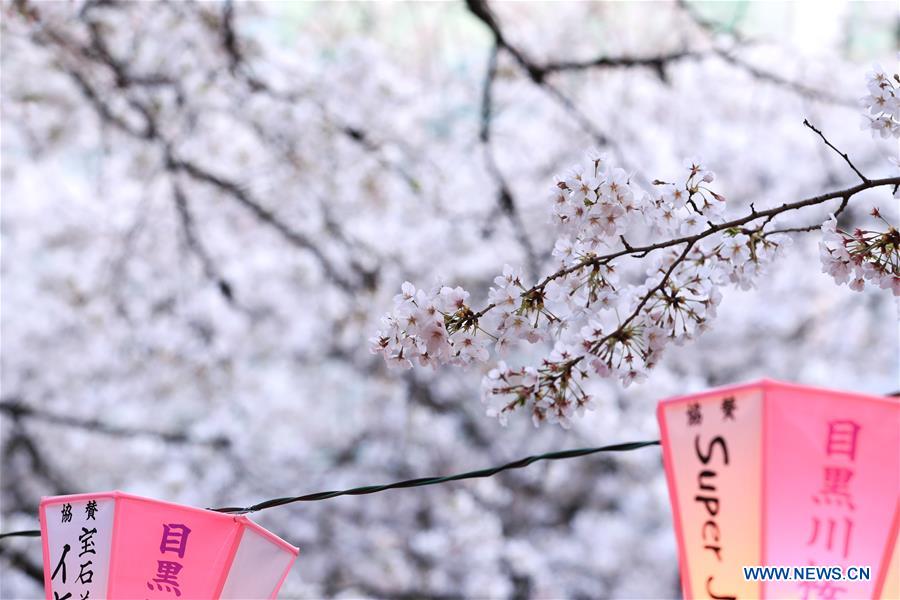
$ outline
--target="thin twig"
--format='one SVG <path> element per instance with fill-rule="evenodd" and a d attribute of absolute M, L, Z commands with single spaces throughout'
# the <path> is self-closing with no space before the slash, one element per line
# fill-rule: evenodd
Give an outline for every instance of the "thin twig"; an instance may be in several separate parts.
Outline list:
<path fill-rule="evenodd" d="M 819 135 L 825 144 L 844 159 L 844 160 L 859 177 L 864 183 L 868 182 L 869 180 L 853 163 L 846 152 L 842 152 L 829 141 L 823 133 L 823 132 L 811 124 L 808 119 L 804 119 L 803 124 Z"/>

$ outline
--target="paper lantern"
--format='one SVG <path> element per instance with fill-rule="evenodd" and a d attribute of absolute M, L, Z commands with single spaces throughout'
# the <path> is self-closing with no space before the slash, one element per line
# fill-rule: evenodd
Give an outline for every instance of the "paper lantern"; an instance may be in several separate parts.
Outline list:
<path fill-rule="evenodd" d="M 108 492 L 43 498 L 40 505 L 40 518 L 43 547 L 45 587 L 47 600 L 184 598 L 189 599 L 228 599 L 275 598 L 298 553 L 297 549 L 243 516 L 238 516 L 148 499 L 119 492 Z"/>
<path fill-rule="evenodd" d="M 900 404 L 897 399 L 818 389 L 771 381 L 762 381 L 664 401 L 658 405 L 664 460 L 678 546 L 682 586 L 686 598 L 900 598 L 897 543 L 900 512 Z M 831 581 L 789 570 L 790 581 L 746 581 L 744 566 L 841 567 L 844 577 L 849 567 L 870 567 L 870 580 Z"/>

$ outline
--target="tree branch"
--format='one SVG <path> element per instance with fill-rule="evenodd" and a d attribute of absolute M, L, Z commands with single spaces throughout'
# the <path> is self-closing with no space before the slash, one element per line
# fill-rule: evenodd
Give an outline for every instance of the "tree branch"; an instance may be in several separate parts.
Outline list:
<path fill-rule="evenodd" d="M 751 214 L 729 221 L 716 224 L 710 224 L 708 228 L 698 234 L 676 238 L 648 245 L 626 248 L 603 255 L 589 257 L 577 263 L 546 276 L 538 283 L 521 294 L 526 295 L 543 290 L 551 281 L 580 270 L 609 263 L 613 259 L 628 255 L 637 255 L 644 256 L 654 251 L 687 243 L 692 246 L 697 242 L 715 233 L 731 229 L 738 229 L 747 224 L 760 219 L 766 219 L 767 223 L 777 216 L 786 212 L 821 204 L 830 200 L 841 198 L 846 200 L 863 191 L 879 187 L 900 185 L 900 176 L 869 180 L 846 189 L 829 192 L 791 203 L 785 203 L 780 206 L 760 211 L 751 208 Z M 497 306 L 493 302 L 474 314 L 475 319 L 480 318 Z M 809 232 L 813 229 L 802 229 Z"/>
<path fill-rule="evenodd" d="M 351 261 L 349 266 L 353 274 L 352 278 L 345 277 L 327 256 L 304 235 L 277 217 L 274 212 L 265 207 L 238 184 L 223 177 L 212 173 L 196 164 L 177 157 L 169 141 L 163 137 L 155 120 L 154 113 L 143 104 L 127 94 L 129 87 L 140 83 L 142 79 L 129 76 L 127 65 L 114 59 L 109 52 L 87 49 L 48 27 L 44 26 L 36 30 L 32 37 L 39 43 L 50 42 L 54 46 L 71 54 L 79 55 L 105 66 L 117 74 L 117 86 L 125 96 L 126 102 L 140 114 L 145 121 L 145 127 L 138 129 L 114 112 L 84 75 L 71 66 L 63 66 L 63 71 L 71 77 L 101 120 L 139 141 L 154 142 L 162 149 L 166 169 L 175 172 L 182 172 L 195 180 L 215 187 L 249 210 L 264 224 L 272 228 L 291 244 L 311 253 L 320 265 L 327 279 L 347 291 L 373 288 L 377 279 L 377 271 L 361 269 L 358 263 Z M 94 41 L 95 46 L 105 48 L 102 41 Z"/>
<path fill-rule="evenodd" d="M 227 437 L 219 436 L 206 439 L 195 439 L 182 432 L 166 432 L 140 428 L 112 425 L 97 419 L 87 419 L 54 413 L 27 405 L 16 398 L 8 398 L 0 402 L 0 412 L 8 415 L 16 421 L 23 418 L 36 420 L 60 426 L 84 430 L 109 436 L 130 438 L 137 437 L 148 437 L 155 438 L 167 443 L 185 445 L 207 446 L 217 449 L 226 449 L 231 447 L 231 442 Z"/>
<path fill-rule="evenodd" d="M 519 49 L 508 42 L 493 12 L 484 0 L 465 0 L 469 11 L 486 25 L 493 35 L 496 47 L 507 51 L 526 72 L 531 80 L 562 106 L 591 136 L 595 144 L 602 146 L 608 146 L 617 154 L 620 161 L 624 163 L 620 151 L 610 138 L 588 119 L 575 105 L 569 98 L 547 80 L 546 76 L 550 71 L 532 61 Z"/>
<path fill-rule="evenodd" d="M 8 562 L 11 567 L 15 568 L 38 584 L 44 585 L 44 575 L 42 565 L 34 562 L 24 553 L 13 549 L 3 544 L 0 548 L 0 556 Z"/>
<path fill-rule="evenodd" d="M 827 146 L 833 150 L 844 159 L 844 160 L 859 177 L 863 183 L 869 182 L 869 179 L 864 175 L 861 172 L 851 161 L 847 153 L 842 152 L 831 143 L 820 130 L 811 124 L 808 119 L 804 119 L 803 124 L 819 135 L 819 136 Z"/>
<path fill-rule="evenodd" d="M 580 60 L 569 60 L 544 63 L 539 69 L 545 74 L 567 71 L 578 71 L 596 68 L 610 69 L 625 68 L 648 68 L 653 70 L 659 75 L 661 79 L 665 79 L 665 69 L 671 63 L 704 57 L 707 53 L 696 51 L 680 50 L 654 56 L 638 57 L 625 56 L 613 57 L 602 55 L 592 59 Z"/>
<path fill-rule="evenodd" d="M 486 166 L 498 189 L 497 204 L 499 209 L 508 217 L 517 240 L 525 252 L 528 271 L 532 276 L 536 276 L 538 267 L 538 261 L 532 244 L 517 208 L 517 204 L 506 180 L 497 163 L 493 148 L 491 129 L 493 120 L 492 93 L 493 84 L 495 79 L 499 46 L 495 43 L 490 50 L 482 97 L 480 137 L 483 147 Z"/>
<path fill-rule="evenodd" d="M 197 256 L 201 263 L 205 276 L 213 282 L 228 304 L 233 305 L 235 301 L 231 284 L 219 272 L 205 247 L 197 234 L 194 219 L 183 190 L 177 182 L 173 181 L 172 187 L 175 204 L 186 246 Z"/>

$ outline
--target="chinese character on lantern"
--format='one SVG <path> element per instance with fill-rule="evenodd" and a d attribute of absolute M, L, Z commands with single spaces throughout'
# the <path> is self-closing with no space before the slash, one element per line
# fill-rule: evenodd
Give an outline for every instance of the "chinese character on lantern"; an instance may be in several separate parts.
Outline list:
<path fill-rule="evenodd" d="M 198 598 L 213 599 L 274 598 L 296 557 L 298 550 L 243 516 L 238 516 L 148 499 L 117 492 L 43 498 L 40 513 L 45 562 L 45 587 L 47 600 L 70 598 L 74 600 L 140 598 L 149 600 Z"/>
<path fill-rule="evenodd" d="M 762 381 L 660 402 L 658 412 L 668 486 L 673 509 L 683 590 L 686 598 L 801 598 L 805 600 L 856 598 L 900 598 L 898 532 L 900 497 L 900 399 L 862 395 L 768 381 Z M 742 566 L 763 566 L 871 566 L 870 581 L 745 581 Z"/>

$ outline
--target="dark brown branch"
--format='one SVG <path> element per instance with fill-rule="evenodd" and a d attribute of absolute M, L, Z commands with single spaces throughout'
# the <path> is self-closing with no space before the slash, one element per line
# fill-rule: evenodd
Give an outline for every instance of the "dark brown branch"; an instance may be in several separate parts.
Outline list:
<path fill-rule="evenodd" d="M 653 70 L 664 80 L 666 67 L 671 63 L 694 59 L 698 59 L 707 55 L 703 52 L 680 50 L 654 56 L 638 57 L 623 56 L 613 57 L 602 55 L 592 59 L 580 60 L 568 60 L 543 63 L 539 68 L 544 74 L 566 71 L 578 71 L 598 68 L 607 69 L 630 68 L 648 68 Z"/>
<path fill-rule="evenodd" d="M 579 60 L 552 61 L 540 64 L 531 59 L 521 50 L 512 44 L 505 36 L 497 18 L 485 0 L 466 0 L 467 8 L 490 29 L 497 45 L 507 50 L 526 71 L 531 79 L 538 84 L 544 83 L 548 74 L 565 71 L 577 71 L 598 68 L 650 68 L 661 74 L 669 63 L 704 56 L 699 52 L 680 50 L 654 56 L 639 57 L 623 56 L 613 57 L 602 55 L 591 59 Z"/>
<path fill-rule="evenodd" d="M 824 143 L 841 157 L 859 177 L 864 183 L 868 182 L 869 180 L 853 163 L 849 158 L 848 153 L 842 152 L 831 143 L 821 131 L 810 123 L 808 119 L 804 119 L 803 124 L 819 135 Z"/>
<path fill-rule="evenodd" d="M 810 232 L 820 230 L 822 226 L 821 223 L 818 223 L 807 226 L 765 230 L 764 235 L 769 236 L 777 234 L 790 233 L 797 233 Z M 848 207 L 850 196 L 845 196 L 837 209 L 832 214 L 836 217 L 842 214 L 847 207 Z M 754 229 L 742 229 L 742 233 L 749 234 L 755 233 L 761 230 L 759 227 Z"/>
<path fill-rule="evenodd" d="M 150 127 L 146 126 L 143 131 L 138 129 L 128 122 L 122 117 L 118 115 L 103 101 L 84 76 L 76 70 L 62 65 L 61 68 L 73 81 L 97 114 L 102 122 L 110 123 L 121 130 L 136 138 L 148 140 L 152 138 L 152 133 Z"/>
<path fill-rule="evenodd" d="M 550 71 L 530 59 L 519 49 L 508 42 L 493 12 L 484 0 L 465 0 L 469 11 L 486 25 L 493 35 L 496 46 L 508 52 L 528 75 L 531 80 L 562 106 L 582 127 L 586 129 L 593 139 L 594 143 L 600 146 L 610 146 L 616 153 L 620 154 L 618 150 L 607 136 L 582 113 L 569 98 L 547 80 L 546 76 Z"/>
<path fill-rule="evenodd" d="M 643 246 L 627 248 L 604 255 L 590 257 L 547 276 L 534 286 L 522 294 L 524 295 L 542 290 L 552 281 L 583 269 L 608 263 L 613 259 L 628 255 L 646 255 L 653 251 L 687 243 L 691 245 L 715 233 L 731 229 L 740 229 L 745 225 L 759 219 L 771 220 L 782 213 L 820 204 L 838 198 L 847 201 L 853 196 L 863 191 L 879 187 L 900 185 L 900 177 L 890 177 L 870 180 L 851 187 L 826 193 L 791 203 L 785 203 L 780 206 L 760 211 L 752 208 L 749 215 L 722 223 L 712 224 L 705 230 L 692 236 L 685 236 Z M 494 308 L 495 304 L 489 304 L 474 315 L 478 319 Z"/>
<path fill-rule="evenodd" d="M 100 25 L 96 21 L 85 20 L 90 36 L 91 43 L 89 47 L 80 49 L 84 56 L 106 65 L 113 72 L 116 86 L 123 89 L 134 85 L 145 86 L 167 86 L 174 85 L 175 81 L 169 77 L 161 74 L 155 73 L 144 75 L 131 73 L 127 68 L 125 63 L 114 56 L 103 38 Z"/>
<path fill-rule="evenodd" d="M 234 23 L 234 4 L 232 0 L 226 0 L 223 6 L 221 24 L 222 45 L 226 51 L 229 59 L 229 67 L 232 74 L 236 74 L 243 60 L 243 56 L 238 44 L 238 40 Z"/>

